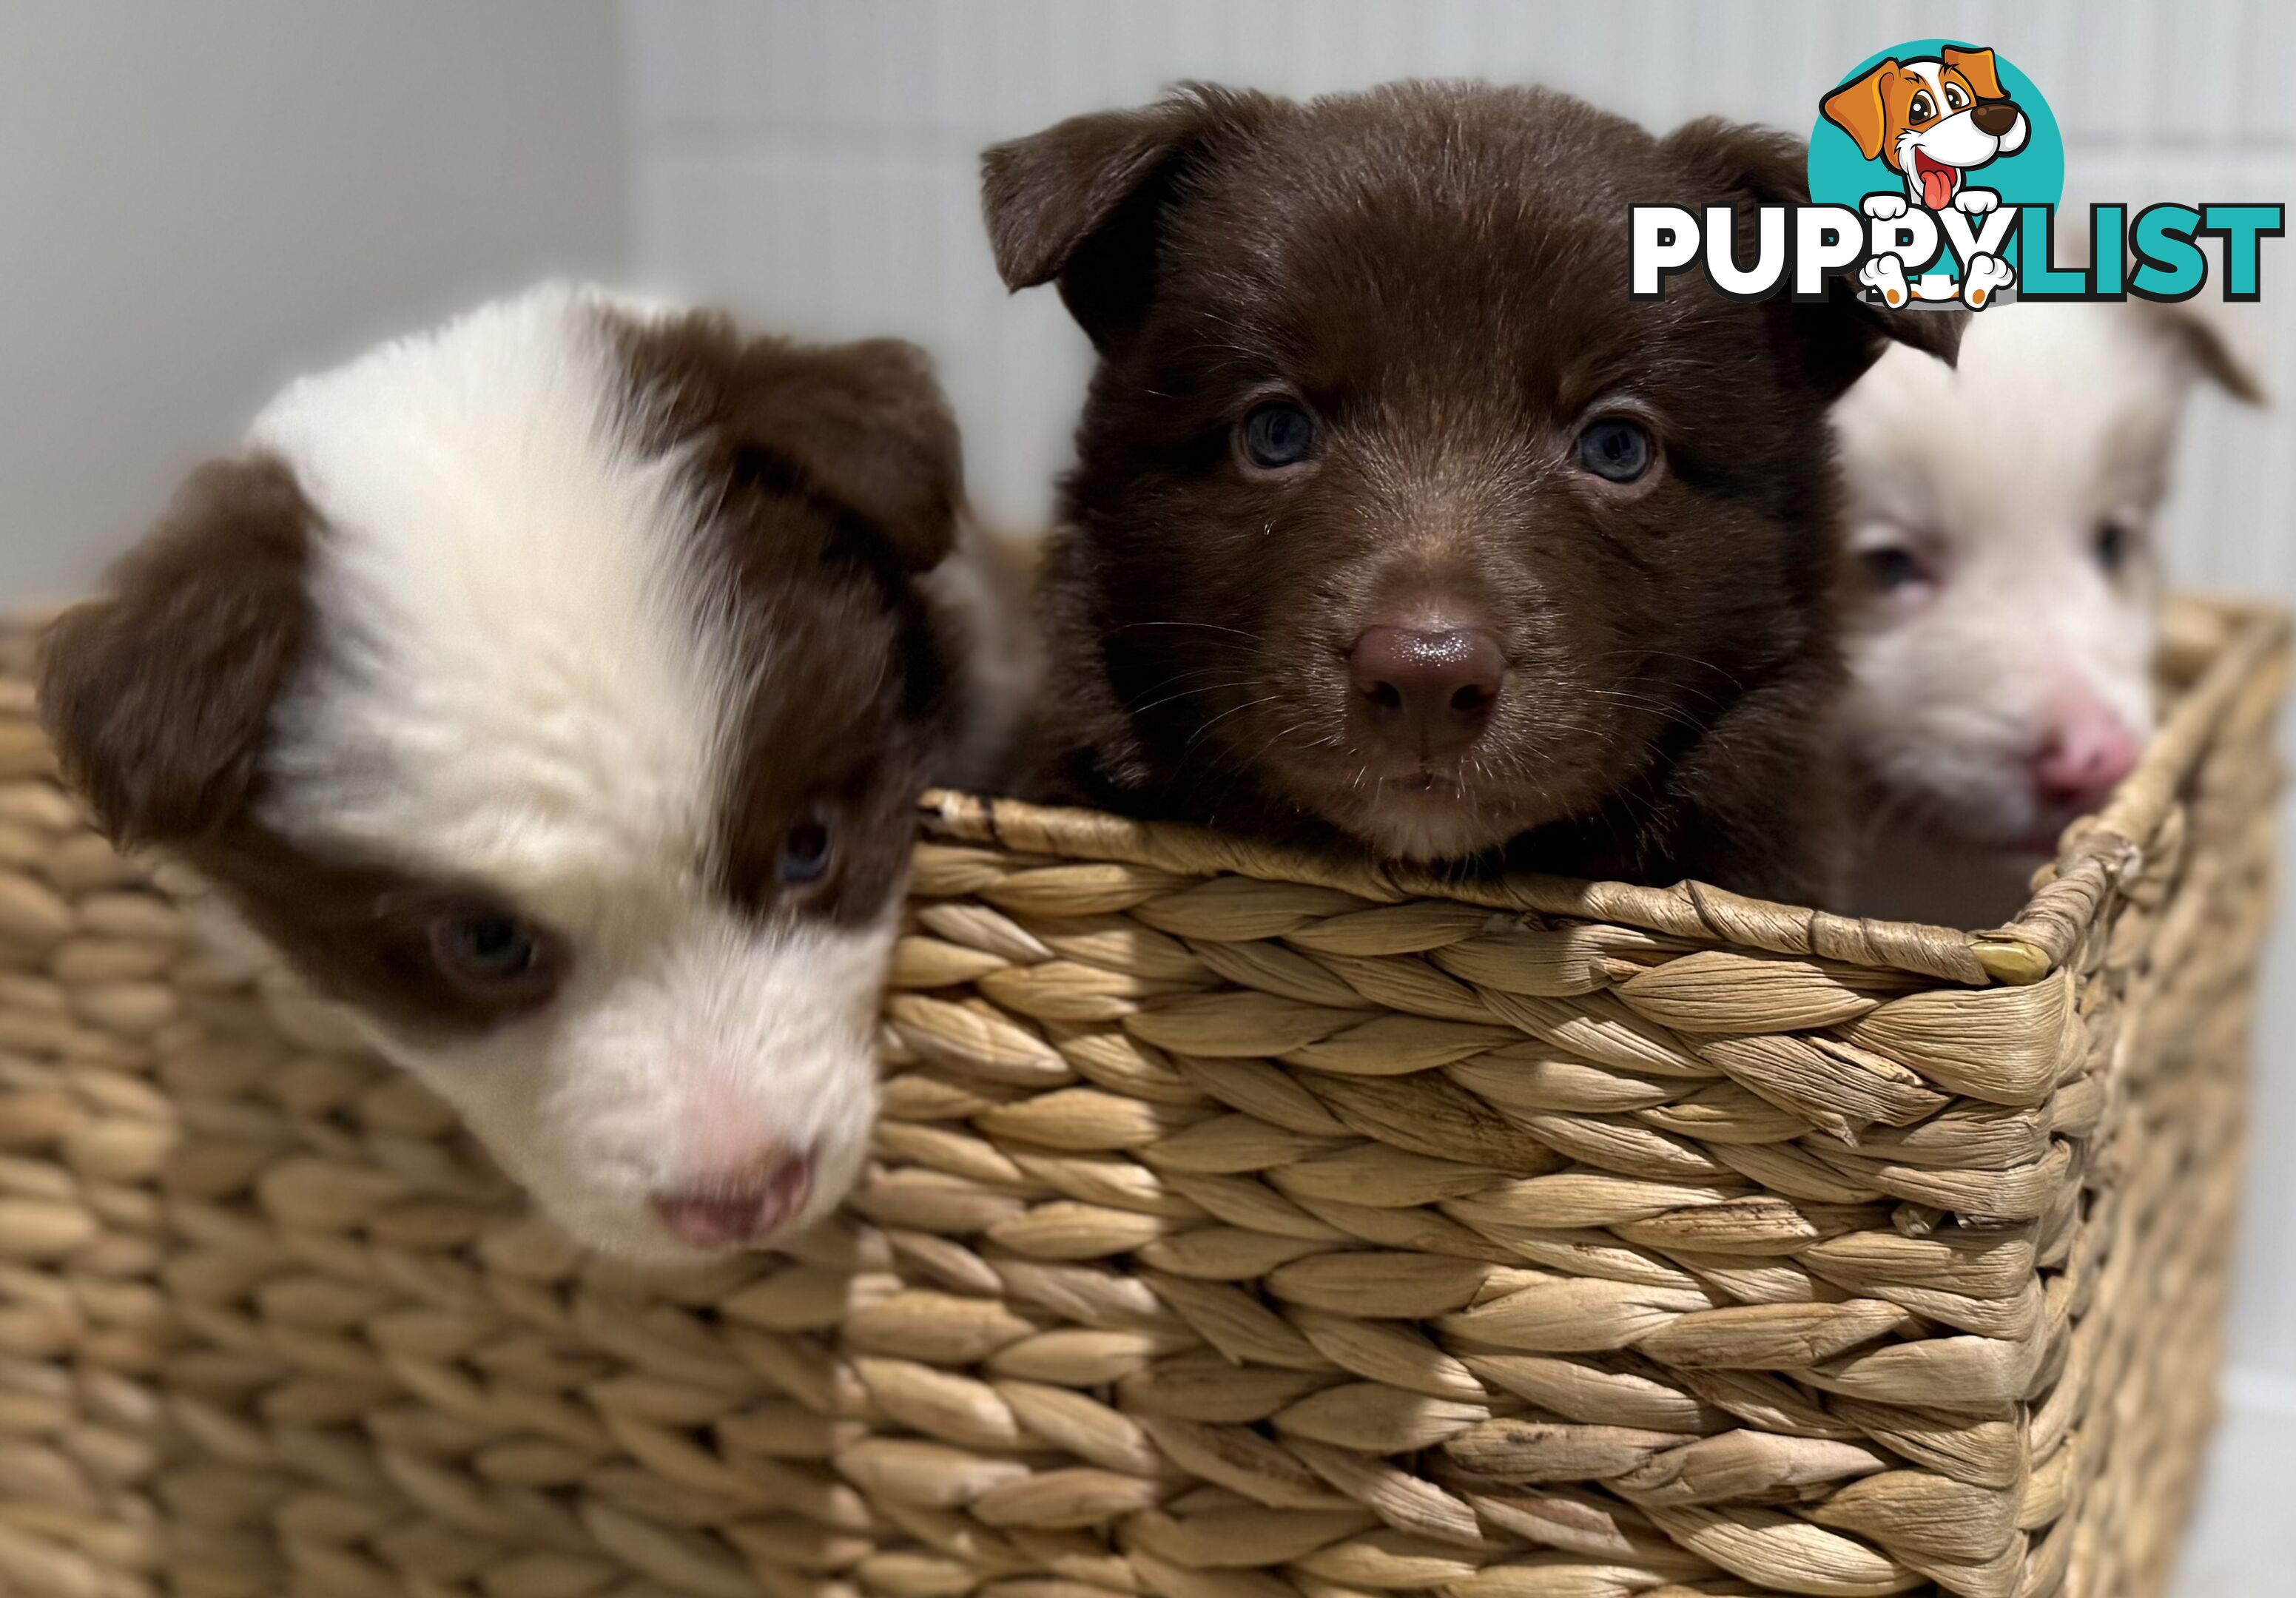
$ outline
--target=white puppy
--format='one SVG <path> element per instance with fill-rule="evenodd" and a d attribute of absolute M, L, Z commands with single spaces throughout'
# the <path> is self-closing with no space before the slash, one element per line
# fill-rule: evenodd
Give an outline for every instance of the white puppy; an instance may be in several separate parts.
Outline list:
<path fill-rule="evenodd" d="M 1956 368 L 1888 352 L 1835 408 L 1849 504 L 1848 738 L 1867 795 L 1851 908 L 1862 914 L 1974 928 L 1997 924 L 2015 912 L 2064 824 L 2099 806 L 2136 762 L 2155 716 L 2150 675 L 2161 581 L 2151 527 L 2166 489 L 2178 420 L 2191 383 L 2202 377 L 2253 403 L 2261 392 L 2216 329 L 2193 307 L 2135 302 L 2017 306 L 1972 319 Z"/>
<path fill-rule="evenodd" d="M 111 836 L 184 861 L 323 991 L 348 1004 L 382 1049 L 452 1102 L 501 1161 L 582 1242 L 649 1259 L 687 1259 L 774 1238 L 835 1204 L 864 1160 L 874 1107 L 876 1015 L 922 786 L 951 747 L 961 645 L 928 586 L 981 587 L 949 578 L 961 473 L 955 427 L 919 351 L 890 340 L 816 348 L 737 334 L 726 321 L 550 285 L 291 386 L 258 419 L 242 454 L 203 468 L 100 600 L 66 614 L 46 641 L 41 707 L 67 770 Z"/>

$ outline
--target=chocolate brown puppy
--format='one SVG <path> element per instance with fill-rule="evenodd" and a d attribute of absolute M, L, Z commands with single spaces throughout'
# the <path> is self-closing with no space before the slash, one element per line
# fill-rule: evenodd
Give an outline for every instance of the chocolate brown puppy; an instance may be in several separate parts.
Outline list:
<path fill-rule="evenodd" d="M 1735 302 L 1684 276 L 1656 303 L 1628 299 L 1628 210 L 1635 201 L 1742 207 L 1805 201 L 1803 145 L 1779 134 L 1704 120 L 1663 138 L 1551 91 L 1409 83 L 1307 102 L 1197 86 L 1143 109 L 1080 117 L 987 152 L 984 207 L 1000 273 L 1013 289 L 1054 281 L 1099 356 L 1042 581 L 1050 663 L 1032 793 L 1406 862 L 1516 866 L 1662 883 L 1689 877 L 1805 903 L 1826 892 L 1833 855 L 1827 726 L 1840 672 L 1830 588 L 1836 561 L 1836 485 L 1824 410 L 1894 337 L 1950 359 L 1957 321 L 1860 306 L 1846 284 L 1824 301 Z"/>

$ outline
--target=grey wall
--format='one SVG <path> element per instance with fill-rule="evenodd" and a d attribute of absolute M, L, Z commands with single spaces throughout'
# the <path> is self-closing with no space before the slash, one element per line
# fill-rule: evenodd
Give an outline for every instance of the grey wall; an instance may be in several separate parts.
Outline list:
<path fill-rule="evenodd" d="M 628 195 L 618 9 L 608 0 L 404 0 L 365 5 L 325 0 L 203 0 L 198 4 L 120 4 L 119 0 L 7 0 L 0 14 L 0 603 L 68 596 L 151 518 L 176 479 L 201 456 L 230 447 L 268 391 L 285 377 L 482 294 L 549 271 L 616 272 L 623 262 Z"/>

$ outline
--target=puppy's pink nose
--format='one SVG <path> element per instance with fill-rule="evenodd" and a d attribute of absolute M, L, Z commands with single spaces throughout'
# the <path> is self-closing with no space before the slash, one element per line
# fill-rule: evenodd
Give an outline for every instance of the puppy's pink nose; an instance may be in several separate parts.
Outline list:
<path fill-rule="evenodd" d="M 2133 771 L 2142 752 L 2137 739 L 2117 715 L 2101 702 L 2087 699 L 2062 714 L 2048 741 L 2033 758 L 2032 774 L 2036 797 L 2043 806 L 2061 813 L 2088 813 L 2103 807 L 2119 783 Z"/>
<path fill-rule="evenodd" d="M 1470 745 L 1487 725 L 1502 690 L 1506 660 L 1496 640 L 1488 631 L 1466 627 L 1435 631 L 1374 625 L 1357 638 L 1348 659 L 1357 712 L 1377 738 L 1405 751 L 1425 758 L 1453 753 Z"/>
<path fill-rule="evenodd" d="M 777 1151 L 739 1176 L 652 1195 L 651 1203 L 669 1233 L 691 1247 L 710 1250 L 738 1248 L 775 1230 L 801 1209 L 810 1192 L 813 1162 L 808 1154 L 783 1155 Z"/>

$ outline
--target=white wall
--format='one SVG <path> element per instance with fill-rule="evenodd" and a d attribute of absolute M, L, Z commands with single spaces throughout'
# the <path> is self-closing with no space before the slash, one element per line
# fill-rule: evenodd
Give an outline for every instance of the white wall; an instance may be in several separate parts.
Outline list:
<path fill-rule="evenodd" d="M 1019 527 L 1042 520 L 1080 396 L 1087 351 L 1050 291 L 1007 297 L 994 276 L 977 212 L 979 150 L 1079 110 L 1142 101 L 1175 78 L 1206 76 L 1300 94 L 1413 74 L 1473 75 L 1558 84 L 1660 127 L 1713 111 L 1808 129 L 1821 91 L 1866 54 L 1910 36 L 1960 37 L 1994 45 L 2037 79 L 2062 120 L 2073 192 L 2110 197 L 2296 200 L 2296 8 L 2281 0 L 2058 0 L 1994 8 L 1946 3 L 1907 12 L 1875 6 L 1643 0 L 1598 4 L 1496 0 L 1175 0 L 1119 4 L 1058 0 L 629 0 L 636 266 L 654 281 L 720 299 L 793 330 L 905 332 L 935 349 L 964 424 L 975 496 L 992 515 Z M 2260 588 L 2296 601 L 2296 403 L 2259 418 L 2206 395 L 2193 413 L 2170 533 L 2174 563 L 2185 581 Z M 2281 939 L 2263 1022 L 2251 1233 L 2236 1320 L 2235 1359 L 2296 1395 L 2296 940 Z M 2296 396 L 2296 242 L 2268 245 L 2262 324 L 2247 328 L 2282 395 Z"/>
<path fill-rule="evenodd" d="M 283 379 L 488 292 L 552 270 L 617 271 L 627 234 L 619 16 L 610 0 L 397 0 L 388 4 L 230 0 L 150 5 L 111 0 L 9 0 L 0 6 L 0 603 L 69 596 L 147 523 L 188 465 L 234 444 L 256 407 Z"/>

